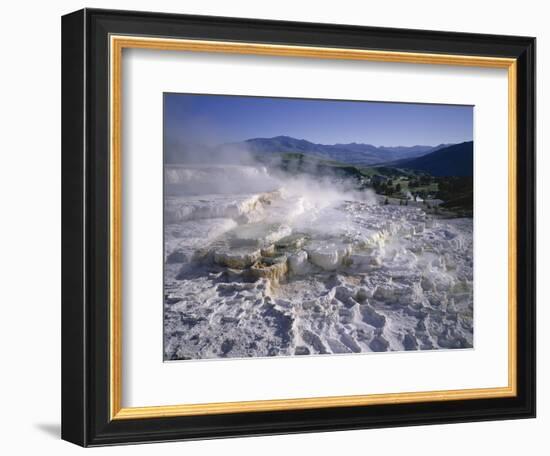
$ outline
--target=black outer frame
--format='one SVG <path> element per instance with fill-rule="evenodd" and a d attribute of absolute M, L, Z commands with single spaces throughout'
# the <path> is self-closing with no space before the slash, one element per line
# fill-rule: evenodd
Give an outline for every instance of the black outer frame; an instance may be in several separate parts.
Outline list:
<path fill-rule="evenodd" d="M 62 438 L 82 446 L 93 446 L 130 443 L 356 429 L 535 417 L 535 38 L 489 35 L 214 17 L 89 9 L 84 9 L 62 17 Z M 517 122 L 518 171 L 517 188 L 518 251 L 517 270 L 518 307 L 517 330 L 517 351 L 518 395 L 513 398 L 486 399 L 345 407 L 305 410 L 225 414 L 203 416 L 122 420 L 110 421 L 109 414 L 109 57 L 108 38 L 110 34 L 138 35 L 377 50 L 507 57 L 518 59 Z"/>

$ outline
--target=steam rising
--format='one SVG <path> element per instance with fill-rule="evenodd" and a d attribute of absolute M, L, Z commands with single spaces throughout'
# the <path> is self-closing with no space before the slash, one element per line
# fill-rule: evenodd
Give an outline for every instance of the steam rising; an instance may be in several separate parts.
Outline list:
<path fill-rule="evenodd" d="M 179 162 L 167 164 L 165 168 L 165 190 L 167 195 L 174 196 L 229 194 L 253 194 L 281 190 L 288 196 L 300 196 L 314 207 L 322 207 L 347 200 L 357 200 L 374 203 L 375 199 L 373 192 L 369 190 L 357 191 L 357 181 L 343 179 L 335 174 L 331 174 L 324 170 L 322 175 L 315 164 L 300 164 L 300 169 L 293 169 L 291 165 L 286 171 L 281 169 L 281 156 L 277 154 L 270 155 L 267 165 L 261 162 L 244 146 L 224 145 L 214 149 L 198 148 L 203 152 L 194 154 L 182 153 Z"/>

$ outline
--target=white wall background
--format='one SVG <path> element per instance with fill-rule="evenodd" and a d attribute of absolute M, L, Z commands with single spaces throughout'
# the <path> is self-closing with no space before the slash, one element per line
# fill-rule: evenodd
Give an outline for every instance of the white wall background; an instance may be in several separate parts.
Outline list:
<path fill-rule="evenodd" d="M 79 452 L 78 448 L 59 439 L 60 413 L 60 27 L 60 15 L 85 7 L 149 10 L 172 12 L 427 29 L 536 36 L 538 40 L 538 256 L 538 355 L 538 419 L 511 421 L 285 436 L 176 443 L 97 449 L 93 454 L 178 454 L 182 452 L 195 455 L 234 454 L 327 454 L 344 453 L 429 455 L 500 454 L 545 454 L 550 447 L 545 433 L 550 425 L 549 363 L 550 335 L 545 329 L 550 313 L 546 304 L 550 298 L 548 257 L 550 246 L 544 235 L 550 228 L 547 200 L 550 196 L 550 184 L 543 177 L 550 169 L 550 161 L 544 153 L 543 121 L 550 118 L 550 99 L 542 81 L 550 79 L 550 33 L 544 1 L 493 1 L 466 0 L 451 3 L 431 0 L 376 2 L 341 0 L 337 2 L 282 0 L 267 2 L 239 0 L 191 0 L 178 2 L 165 0 L 120 0 L 86 1 L 67 0 L 51 2 L 12 2 L 4 4 L 0 21 L 1 46 L 0 89 L 0 284 L 0 352 L 2 359 L 0 382 L 0 450 L 5 454 L 31 454 L 35 452 L 64 455 Z"/>

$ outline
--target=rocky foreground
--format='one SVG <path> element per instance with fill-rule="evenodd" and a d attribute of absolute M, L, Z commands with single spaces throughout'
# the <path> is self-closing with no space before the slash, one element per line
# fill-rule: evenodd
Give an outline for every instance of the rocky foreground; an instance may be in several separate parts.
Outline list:
<path fill-rule="evenodd" d="M 216 194 L 192 196 L 168 196 L 165 203 L 165 255 L 164 348 L 166 360 L 372 352 L 468 348 L 473 347 L 473 292 L 472 219 L 434 219 L 417 207 L 384 205 L 356 194 L 326 195 L 283 187 L 274 190 L 255 193 Z"/>

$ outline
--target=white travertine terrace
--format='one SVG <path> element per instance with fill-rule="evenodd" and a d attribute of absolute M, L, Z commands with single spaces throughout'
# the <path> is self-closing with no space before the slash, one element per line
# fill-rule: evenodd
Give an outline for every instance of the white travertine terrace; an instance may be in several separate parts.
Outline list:
<path fill-rule="evenodd" d="M 165 359 L 197 359 L 219 357 L 239 357 L 430 349 L 469 348 L 473 347 L 473 302 L 472 219 L 434 219 L 418 207 L 379 204 L 374 198 L 343 192 L 339 195 L 310 194 L 292 185 L 281 185 L 252 194 L 240 192 L 166 197 L 165 209 Z"/>

